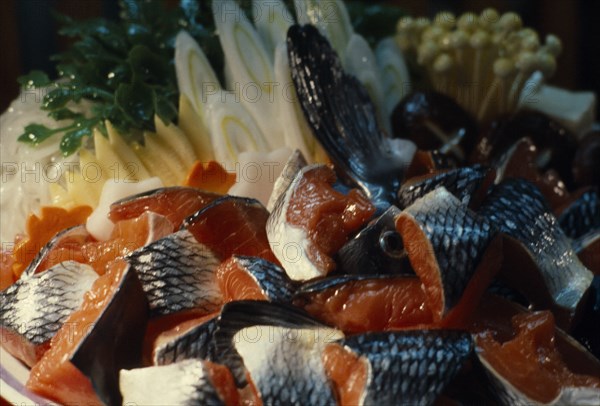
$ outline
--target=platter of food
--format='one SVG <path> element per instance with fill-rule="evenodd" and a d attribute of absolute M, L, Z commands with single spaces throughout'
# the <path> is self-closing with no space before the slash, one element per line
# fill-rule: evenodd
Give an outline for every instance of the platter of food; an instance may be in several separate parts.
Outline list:
<path fill-rule="evenodd" d="M 600 404 L 600 132 L 595 123 L 596 96 L 591 92 L 573 92 L 546 84 L 560 62 L 561 40 L 552 34 L 542 38 L 513 12 L 439 13 L 432 18 L 405 15 L 395 7 L 347 5 L 340 0 L 183 1 L 171 8 L 159 1 L 123 0 L 119 20 L 76 21 L 60 16 L 61 34 L 75 38 L 69 50 L 57 55 L 57 75 L 36 71 L 20 78 L 21 94 L 0 117 L 2 165 L 1 202 L 2 257 L 0 264 L 0 396 L 11 404 L 201 405 L 324 404 Z"/>

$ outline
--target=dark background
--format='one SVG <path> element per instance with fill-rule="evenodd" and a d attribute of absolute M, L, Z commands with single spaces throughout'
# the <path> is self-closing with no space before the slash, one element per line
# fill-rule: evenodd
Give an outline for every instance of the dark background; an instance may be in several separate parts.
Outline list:
<path fill-rule="evenodd" d="M 488 7 L 494 7 L 500 12 L 515 11 L 521 15 L 525 25 L 535 28 L 543 39 L 547 33 L 555 33 L 563 41 L 563 52 L 559 58 L 557 72 L 550 82 L 571 89 L 588 89 L 600 94 L 600 0 L 397 0 L 380 2 L 396 4 L 412 15 L 434 16 L 438 11 L 450 10 L 457 14 L 467 11 L 479 12 Z M 51 16 L 51 9 L 78 19 L 97 17 L 117 18 L 118 12 L 118 0 L 0 0 L 0 111 L 5 110 L 8 105 L 18 94 L 17 77 L 33 69 L 40 69 L 54 75 L 54 68 L 49 56 L 68 47 L 68 41 L 56 34 L 57 28 Z"/>

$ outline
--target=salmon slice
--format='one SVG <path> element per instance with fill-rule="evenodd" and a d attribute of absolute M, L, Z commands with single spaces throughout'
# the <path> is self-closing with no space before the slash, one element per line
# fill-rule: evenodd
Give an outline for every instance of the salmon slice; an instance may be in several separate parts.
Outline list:
<path fill-rule="evenodd" d="M 292 280 L 305 280 L 325 275 L 336 268 L 336 263 L 332 257 L 349 239 L 352 235 L 363 227 L 375 212 L 375 207 L 359 189 L 352 189 L 345 195 L 335 190 L 332 185 L 336 182 L 336 175 L 331 167 L 324 165 L 312 165 L 301 168 L 284 194 L 280 196 L 269 218 L 267 232 L 272 249 Z"/>
<path fill-rule="evenodd" d="M 142 365 L 147 366 L 154 364 L 153 357 L 154 349 L 158 338 L 163 333 L 176 330 L 178 326 L 187 324 L 188 322 L 192 323 L 196 321 L 205 319 L 210 316 L 201 311 L 195 310 L 188 310 L 165 315 L 152 317 L 149 319 L 147 324 L 142 347 Z"/>
<path fill-rule="evenodd" d="M 237 301 L 226 304 L 223 308 L 218 329 L 215 335 L 215 354 L 217 360 L 230 368 L 239 388 L 255 387 L 262 404 L 333 404 L 335 399 L 333 391 L 327 380 L 321 356 L 322 351 L 328 342 L 343 337 L 341 331 L 325 326 L 295 307 L 263 301 Z"/>
<path fill-rule="evenodd" d="M 182 228 L 186 229 L 195 237 L 197 241 L 210 249 L 222 260 L 227 259 L 233 255 L 256 256 L 277 264 L 279 263 L 271 251 L 265 229 L 269 213 L 257 200 L 231 196 L 225 196 L 215 200 L 184 220 Z"/>
<path fill-rule="evenodd" d="M 209 359 L 212 354 L 211 349 L 212 340 L 217 327 L 219 312 L 179 323 L 170 329 L 164 331 L 157 336 L 153 342 L 152 361 L 153 365 L 165 365 L 170 364 L 188 359 Z"/>
<path fill-rule="evenodd" d="M 139 361 L 142 336 L 147 318 L 147 304 L 136 276 L 124 262 L 115 262 L 106 273 L 95 281 L 90 291 L 85 294 L 82 306 L 65 320 L 64 325 L 51 340 L 49 349 L 38 363 L 31 368 L 27 388 L 40 395 L 64 404 L 75 404 L 98 405 L 103 403 L 110 404 L 120 404 L 120 395 L 115 385 L 119 368 L 135 366 Z"/>
<path fill-rule="evenodd" d="M 3 339 L 2 344 L 7 351 L 30 367 L 36 363 L 49 348 L 51 339 L 63 325 L 68 316 L 80 306 L 83 301 L 84 294 L 89 290 L 98 276 L 90 266 L 70 261 L 65 261 L 41 273 L 21 279 L 0 294 L 0 333 Z"/>
<path fill-rule="evenodd" d="M 270 262 L 258 257 L 239 256 L 235 255 L 223 262 L 216 271 L 218 283 L 223 294 L 225 302 L 237 300 L 264 300 L 278 302 L 290 302 L 293 294 L 294 288 L 291 282 L 282 268 Z"/>
<path fill-rule="evenodd" d="M 484 330 L 474 335 L 479 357 L 491 378 L 500 390 L 507 391 L 515 402 L 551 404 L 566 404 L 577 403 L 578 392 L 584 399 L 593 396 L 600 397 L 600 376 L 582 375 L 569 370 L 555 344 L 555 329 L 554 318 L 549 310 L 530 313 L 523 313 L 512 316 L 511 321 L 513 336 L 501 342 L 494 330 Z M 582 388 L 586 388 L 588 393 L 583 393 Z M 595 372 L 600 374 L 600 368 Z"/>
<path fill-rule="evenodd" d="M 447 330 L 411 330 L 399 332 L 381 332 L 355 335 L 341 339 L 326 346 L 322 355 L 323 361 L 328 377 L 332 380 L 340 405 L 345 406 L 366 405 L 417 404 L 432 404 L 457 374 L 472 352 L 473 345 L 470 333 Z"/>
<path fill-rule="evenodd" d="M 420 280 L 416 277 L 374 277 L 341 276 L 327 278 L 322 280 L 305 284 L 297 290 L 294 300 L 294 304 L 302 308 L 314 317 L 347 333 L 355 333 L 405 328 L 413 326 L 431 324 L 433 320 L 433 315 L 427 304 L 426 295 Z"/>
<path fill-rule="evenodd" d="M 168 218 L 150 211 L 146 211 L 136 218 L 119 221 L 115 226 L 108 241 L 91 242 L 84 244 L 81 250 L 88 263 L 93 266 L 99 274 L 105 273 L 107 268 L 111 262 L 132 252 L 137 249 L 166 236 L 170 234 L 174 231 L 174 226 Z"/>
<path fill-rule="evenodd" d="M 109 219 L 115 223 L 119 221 L 138 217 L 146 211 L 151 211 L 167 217 L 173 224 L 176 229 L 180 226 L 184 219 L 199 210 L 206 205 L 220 196 L 219 194 L 189 187 L 167 187 L 135 195 L 111 204 Z"/>
<path fill-rule="evenodd" d="M 396 227 L 402 238 L 411 264 L 424 286 L 427 297 L 427 303 L 433 314 L 434 321 L 438 322 L 444 318 L 452 308 L 458 304 L 477 269 L 485 252 L 496 233 L 490 222 L 470 210 L 443 187 L 439 187 L 418 200 L 399 215 L 396 221 Z M 491 282 L 491 276 L 481 281 Z"/>
<path fill-rule="evenodd" d="M 138 276 L 149 303 L 150 311 L 152 316 L 166 315 L 187 310 L 194 310 L 203 314 L 209 314 L 219 309 L 223 301 L 222 295 L 219 289 L 215 273 L 218 266 L 221 262 L 214 252 L 206 246 L 198 242 L 194 236 L 188 230 L 184 229 L 160 239 L 128 254 L 124 259 L 129 264 Z"/>
<path fill-rule="evenodd" d="M 78 225 L 63 230 L 58 233 L 41 249 L 23 272 L 24 277 L 32 276 L 33 274 L 42 272 L 47 269 L 62 262 L 70 260 L 81 263 L 87 263 L 87 259 L 82 252 L 82 246 L 86 243 L 95 240 L 87 231 L 83 225 Z"/>

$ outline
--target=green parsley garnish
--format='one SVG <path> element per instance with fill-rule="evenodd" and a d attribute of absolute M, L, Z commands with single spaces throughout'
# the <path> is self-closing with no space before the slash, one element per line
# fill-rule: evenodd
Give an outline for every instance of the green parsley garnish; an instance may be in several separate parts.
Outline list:
<path fill-rule="evenodd" d="M 142 131 L 154 131 L 154 114 L 166 123 L 176 122 L 179 93 L 173 65 L 174 39 L 180 30 L 185 29 L 196 39 L 219 72 L 222 65 L 223 56 L 214 32 L 211 13 L 206 2 L 182 0 L 178 8 L 167 8 L 162 1 L 122 0 L 120 20 L 115 22 L 98 19 L 87 21 L 77 21 L 65 16 L 57 16 L 62 26 L 59 34 L 78 39 L 69 50 L 53 57 L 57 62 L 57 80 L 51 80 L 44 72 L 34 71 L 18 80 L 24 88 L 50 87 L 43 100 L 42 109 L 48 111 L 48 115 L 57 120 L 70 120 L 68 125 L 54 130 L 39 124 L 28 125 L 18 141 L 36 145 L 56 134 L 61 134 L 60 151 L 66 157 L 80 148 L 85 137 L 91 135 L 96 127 L 106 136 L 105 120 L 109 120 L 128 141 L 143 142 Z M 91 110 L 85 115 L 69 108 L 68 102 L 78 103 L 83 100 L 91 101 Z"/>

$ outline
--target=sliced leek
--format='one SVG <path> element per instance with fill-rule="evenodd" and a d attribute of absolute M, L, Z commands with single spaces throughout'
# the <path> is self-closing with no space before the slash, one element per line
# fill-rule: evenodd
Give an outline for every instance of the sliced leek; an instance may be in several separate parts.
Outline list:
<path fill-rule="evenodd" d="M 203 120 L 206 100 L 206 94 L 219 91 L 221 87 L 216 75 L 206 56 L 195 40 L 186 31 L 182 31 L 176 36 L 175 47 L 175 67 L 179 91 L 187 96 L 197 112 Z"/>
<path fill-rule="evenodd" d="M 408 68 L 404 57 L 394 38 L 389 37 L 380 41 L 376 48 L 375 53 L 378 66 L 381 73 L 381 81 L 384 91 L 384 98 L 385 110 L 388 116 L 391 116 L 393 110 L 403 97 L 411 92 L 411 83 Z"/>
<path fill-rule="evenodd" d="M 196 112 L 188 98 L 183 93 L 180 95 L 179 106 L 178 126 L 185 134 L 192 145 L 195 154 L 200 161 L 207 162 L 214 159 L 213 149 L 209 133 L 204 122 Z"/>
<path fill-rule="evenodd" d="M 278 44 L 286 39 L 288 27 L 295 23 L 293 15 L 287 8 L 283 2 L 279 0 L 253 0 L 253 15 L 256 28 L 263 40 L 268 52 L 269 56 L 274 57 L 275 50 Z"/>
<path fill-rule="evenodd" d="M 354 30 L 353 29 L 348 12 L 344 4 L 341 0 L 294 0 L 298 23 L 303 24 L 313 24 L 327 37 L 332 46 L 342 58 L 346 51 L 348 42 Z"/>
<path fill-rule="evenodd" d="M 277 89 L 271 58 L 261 38 L 237 3 L 231 0 L 213 0 L 213 14 L 221 45 L 225 55 L 226 61 L 233 83 L 233 90 L 237 95 L 239 100 L 243 101 L 263 133 L 268 136 L 269 144 L 273 149 L 283 145 L 281 128 L 278 121 L 273 119 L 276 113 L 274 94 Z"/>
<path fill-rule="evenodd" d="M 377 109 L 379 123 L 387 130 L 391 129 L 389 118 L 384 112 L 384 93 L 381 87 L 380 80 L 380 74 L 375 55 L 366 40 L 360 34 L 352 34 L 347 45 L 347 52 L 345 52 L 344 63 L 346 70 L 358 78 L 366 87 L 370 97 Z"/>
<path fill-rule="evenodd" d="M 235 94 L 225 92 L 221 95 L 216 95 L 209 97 L 208 108 L 208 122 L 216 159 L 229 170 L 233 169 L 238 161 L 238 156 L 241 152 L 248 151 L 267 152 L 271 149 L 265 137 L 247 108 L 247 104 L 237 99 Z"/>

